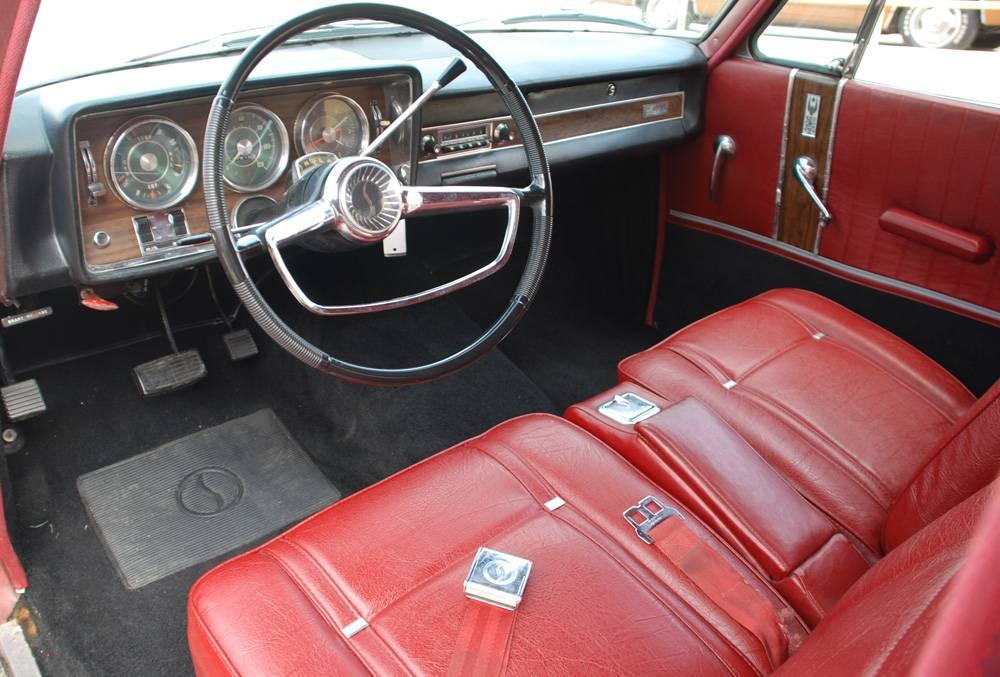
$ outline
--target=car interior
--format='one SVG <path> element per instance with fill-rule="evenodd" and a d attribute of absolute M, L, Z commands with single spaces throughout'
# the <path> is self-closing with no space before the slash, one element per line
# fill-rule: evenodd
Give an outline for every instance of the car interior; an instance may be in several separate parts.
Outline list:
<path fill-rule="evenodd" d="M 491 8 L 490 19 L 459 21 L 436 3 L 290 3 L 252 32 L 233 22 L 222 36 L 74 73 L 71 45 L 45 53 L 71 71 L 28 81 L 28 69 L 48 28 L 45 0 L 5 0 L 0 25 L 0 316 L 2 431 L 0 550 L 0 666 L 5 675 L 870 675 L 1000 675 L 1000 495 L 1000 262 L 1000 107 L 856 78 L 867 49 L 904 4 L 858 3 L 836 20 L 851 24 L 832 61 L 830 40 L 772 56 L 767 28 L 800 0 L 732 0 L 713 6 L 601 0 L 568 9 Z M 1000 24 L 1000 8 L 969 9 L 981 26 Z M 92 30 L 61 19 L 70 36 Z"/>

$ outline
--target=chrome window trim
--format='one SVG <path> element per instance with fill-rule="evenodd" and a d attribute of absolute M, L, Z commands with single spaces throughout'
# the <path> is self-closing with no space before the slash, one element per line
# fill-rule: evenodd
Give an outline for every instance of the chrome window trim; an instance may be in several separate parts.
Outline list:
<path fill-rule="evenodd" d="M 790 113 L 795 79 L 800 70 L 799 68 L 793 68 L 789 71 L 782 131 L 782 143 L 779 158 L 779 167 L 775 197 L 775 205 L 773 219 L 772 237 L 776 239 L 778 236 L 784 184 L 784 173 L 786 165 L 787 148 L 789 139 Z"/>

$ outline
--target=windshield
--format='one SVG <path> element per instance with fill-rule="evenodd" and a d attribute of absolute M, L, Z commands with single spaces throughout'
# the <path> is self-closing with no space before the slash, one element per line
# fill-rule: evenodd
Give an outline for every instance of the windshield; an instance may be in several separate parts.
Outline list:
<path fill-rule="evenodd" d="M 130 62 L 203 55 L 245 47 L 253 37 L 274 25 L 303 12 L 331 4 L 330 0 L 172 0 L 168 3 L 143 4 L 132 0 L 42 0 L 18 82 L 18 89 L 123 65 Z M 399 0 L 396 4 L 424 11 L 470 32 L 542 30 L 654 33 L 699 38 L 723 0 L 712 6 L 710 16 L 693 0 L 489 0 Z M 366 30 L 387 30 L 385 23 L 348 26 L 353 36 Z M 327 30 L 321 39 L 336 39 L 339 33 Z"/>

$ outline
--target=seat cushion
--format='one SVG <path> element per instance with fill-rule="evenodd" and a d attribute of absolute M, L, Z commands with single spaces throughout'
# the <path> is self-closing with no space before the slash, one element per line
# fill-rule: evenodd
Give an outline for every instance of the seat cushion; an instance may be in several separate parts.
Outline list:
<path fill-rule="evenodd" d="M 876 556 L 881 554 L 881 531 L 889 509 L 931 457 L 939 440 L 975 401 L 973 395 L 943 368 L 902 340 L 830 300 L 803 290 L 783 289 L 768 292 L 710 316 L 682 330 L 652 348 L 624 360 L 619 366 L 620 378 L 638 384 L 675 403 L 693 395 L 721 416 L 806 498 L 822 510 Z"/>
<path fill-rule="evenodd" d="M 190 591 L 188 640 L 199 675 L 234 674 L 445 673 L 454 650 L 465 603 L 461 586 L 476 550 L 483 545 L 533 560 L 533 569 L 514 625 L 508 674 L 761 674 L 773 670 L 790 652 L 788 637 L 801 637 L 805 630 L 790 616 L 760 619 L 751 630 L 732 619 L 658 548 L 644 544 L 621 514 L 648 494 L 669 500 L 660 489 L 597 439 L 560 418 L 537 414 L 510 421 L 327 508 L 276 539 L 209 572 Z M 783 605 L 772 589 L 690 515 L 685 524 L 716 552 L 764 599 Z M 368 626 L 348 638 L 342 629 L 361 618 Z M 544 504 L 558 495 L 566 504 L 551 511 Z"/>

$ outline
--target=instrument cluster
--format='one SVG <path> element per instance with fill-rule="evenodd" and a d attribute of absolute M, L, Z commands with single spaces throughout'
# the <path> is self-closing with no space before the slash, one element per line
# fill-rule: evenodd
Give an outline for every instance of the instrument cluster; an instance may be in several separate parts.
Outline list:
<path fill-rule="evenodd" d="M 212 243 L 197 235 L 208 233 L 209 225 L 202 194 L 203 167 L 200 160 L 211 99 L 190 97 L 127 108 L 84 113 L 74 120 L 74 148 L 77 162 L 79 231 L 84 264 L 90 274 L 106 277 L 122 270 L 213 251 Z M 234 227 L 242 227 L 283 196 L 291 184 L 314 166 L 361 154 L 409 104 L 413 97 L 413 73 L 396 69 L 353 79 L 282 84 L 248 90 L 236 103 L 227 120 L 220 164 Z M 413 120 L 406 124 L 373 154 L 392 168 L 401 182 L 406 183 L 417 159 Z"/>
<path fill-rule="evenodd" d="M 136 209 L 148 211 L 170 209 L 191 196 L 199 177 L 199 153 L 192 135 L 174 120 L 160 116 L 140 116 L 126 122 L 111 136 L 106 153 L 106 174 L 113 192 L 124 203 Z M 224 144 L 224 181 L 232 190 L 242 193 L 257 193 L 274 185 L 285 174 L 291 153 L 290 140 L 285 124 L 277 114 L 260 104 L 245 104 L 235 108 L 230 117 Z M 325 93 L 310 99 L 300 111 L 294 122 L 295 142 L 299 154 L 322 153 L 325 161 L 361 153 L 370 141 L 370 124 L 364 110 L 355 100 L 341 94 Z"/>

